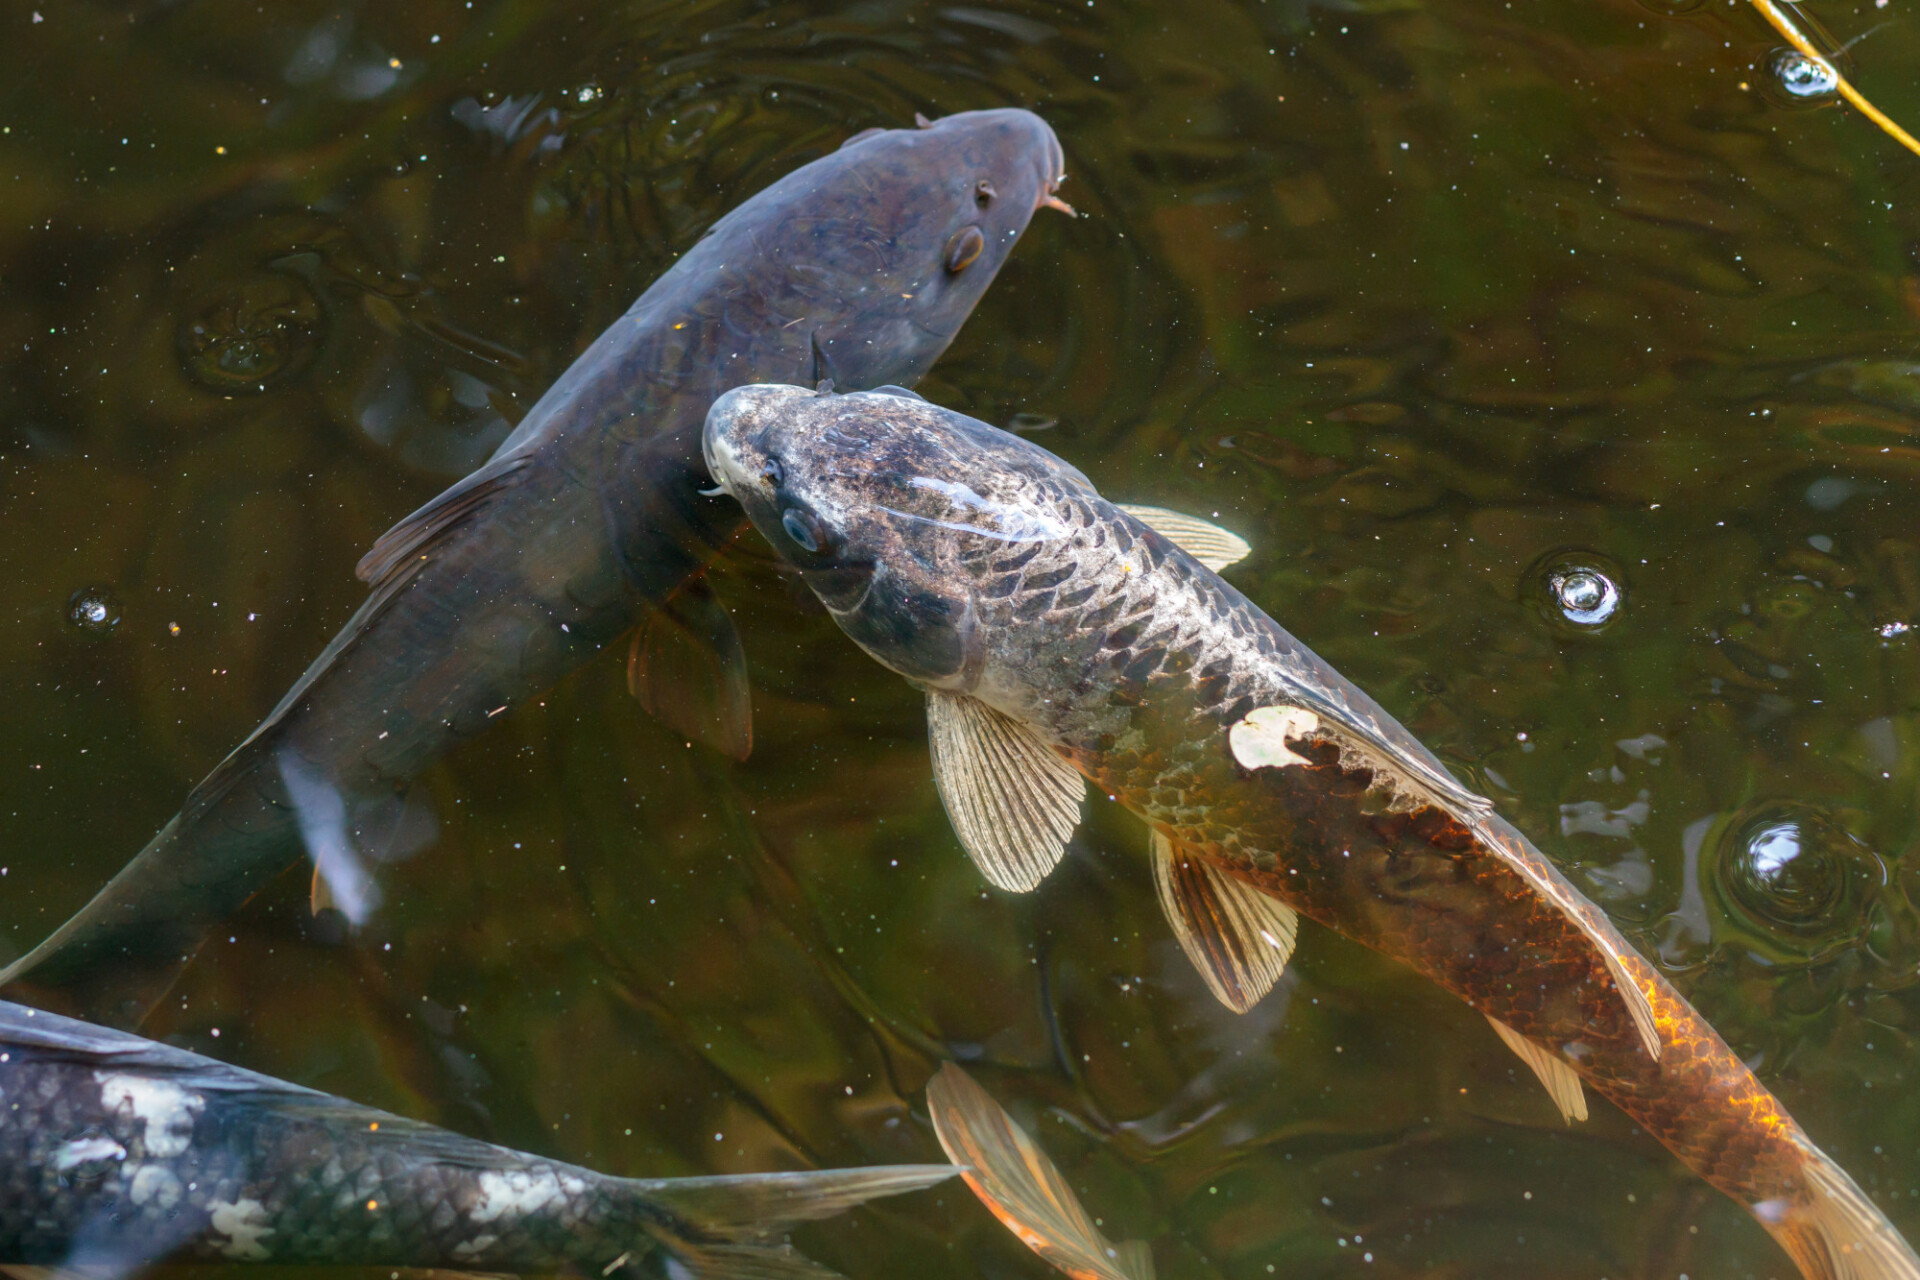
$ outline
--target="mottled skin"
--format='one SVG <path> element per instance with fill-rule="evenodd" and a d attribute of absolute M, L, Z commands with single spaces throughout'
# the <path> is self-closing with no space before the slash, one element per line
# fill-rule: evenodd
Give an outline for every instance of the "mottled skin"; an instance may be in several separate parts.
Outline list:
<path fill-rule="evenodd" d="M 699 577 L 715 548 L 739 531 L 739 512 L 723 498 L 707 497 L 698 441 L 707 406 L 726 388 L 767 379 L 867 386 L 915 381 L 947 347 L 1030 219 L 1062 179 L 1062 152 L 1048 125 L 1029 112 L 1013 109 L 956 114 L 919 129 L 872 131 L 782 179 L 723 217 L 553 384 L 491 461 L 389 533 L 360 566 L 374 593 L 248 741 L 190 795 L 180 814 L 85 909 L 0 977 L 0 986 L 30 974 L 37 1000 L 119 1026 L 135 1022 L 211 925 L 302 854 L 281 770 L 284 752 L 347 799 L 356 839 L 376 858 L 394 820 L 395 793 L 437 757 L 598 652 Z"/>
<path fill-rule="evenodd" d="M 780 553 L 795 564 L 846 631 L 880 661 L 925 687 L 972 695 L 1025 725 L 1095 784 L 1172 839 L 1179 852 L 1220 866 L 1322 924 L 1412 966 L 1476 1008 L 1550 1048 L 1708 1181 L 1751 1210 L 1811 1276 L 1913 1275 L 1913 1254 L 1873 1208 L 1863 1209 L 1873 1240 L 1833 1246 L 1814 1222 L 1813 1170 L 1859 1195 L 1713 1030 L 1521 834 L 1450 780 L 1437 760 L 1381 708 L 1213 572 L 1099 496 L 1081 473 L 1033 444 L 914 398 L 879 395 L 819 397 L 796 388 L 751 387 L 728 394 L 708 417 L 708 464 Z M 1235 759 L 1228 732 L 1254 709 L 1275 705 L 1313 710 L 1322 729 L 1287 741 L 1304 763 L 1248 770 Z M 1611 953 L 1651 1003 L 1660 1054 L 1649 1053 L 1608 968 Z M 821 549 L 808 554 L 791 536 L 796 521 Z M 1868 1245 L 1880 1250 L 1869 1267 L 1853 1255 Z"/>
<path fill-rule="evenodd" d="M 926 1186 L 955 1172 L 947 1166 L 914 1166 L 712 1178 L 624 1180 L 474 1140 L 122 1033 L 0 1001 L 0 1264 L 97 1264 L 117 1274 L 163 1258 L 294 1264 L 351 1264 L 540 1273 L 639 1266 L 663 1251 L 701 1275 L 768 1274 L 782 1264 L 798 1275 L 807 1264 L 777 1239 L 780 1223 L 836 1213 L 867 1198 Z"/>

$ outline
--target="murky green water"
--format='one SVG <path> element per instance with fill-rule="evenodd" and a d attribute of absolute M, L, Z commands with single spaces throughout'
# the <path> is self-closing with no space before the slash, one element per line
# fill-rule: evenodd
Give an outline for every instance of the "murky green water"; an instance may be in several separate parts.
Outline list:
<path fill-rule="evenodd" d="M 28 947 L 104 882 L 277 699 L 360 599 L 353 562 L 383 529 L 481 458 L 554 375 L 721 211 L 859 128 L 985 105 L 1032 105 L 1061 133 L 1082 221 L 1042 217 L 925 392 L 991 420 L 1031 427 L 1115 497 L 1217 513 L 1258 547 L 1234 580 L 1468 774 L 1605 905 L 1912 1238 L 1920 1226 L 1920 276 L 1920 162 L 1844 109 L 1792 107 L 1765 79 L 1776 38 L 1746 6 L 1596 0 L 939 4 L 78 3 L 10 6 L 0 53 L 0 959 Z M 153 1029 L 214 1055 L 486 1137 L 618 1172 L 668 1174 L 937 1157 L 917 1094 L 937 1059 L 957 1056 L 1037 1131 L 1113 1234 L 1151 1238 L 1163 1276 L 1783 1277 L 1790 1268 L 1754 1226 L 1605 1106 L 1571 1131 L 1475 1015 L 1414 977 L 1309 926 L 1288 981 L 1247 1018 L 1216 1007 L 1157 919 L 1136 821 L 1096 809 L 1062 871 L 1030 900 L 985 892 L 949 832 L 928 776 L 918 696 L 868 663 L 755 556 L 722 568 L 756 674 L 757 751 L 736 767 L 645 720 L 610 653 L 431 772 L 441 843 L 386 874 L 390 909 L 353 940 L 315 932 L 292 874 L 206 951 Z M 1044 1274 L 962 1191 L 944 1191 L 809 1231 L 805 1247 L 857 1277 Z M 1816 5 L 1881 107 L 1920 122 L 1920 35 L 1910 0 Z M 1552 594 L 1600 590 L 1581 570 L 1606 573 L 1621 597 L 1605 628 L 1569 623 Z"/>

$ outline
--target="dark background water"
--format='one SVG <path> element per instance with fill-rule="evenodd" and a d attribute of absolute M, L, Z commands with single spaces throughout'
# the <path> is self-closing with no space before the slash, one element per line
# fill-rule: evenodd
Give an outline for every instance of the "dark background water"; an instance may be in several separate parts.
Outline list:
<path fill-rule="evenodd" d="M 1060 132 L 1081 221 L 1043 216 L 925 390 L 931 398 L 1032 430 L 1115 497 L 1214 513 L 1257 547 L 1233 580 L 1409 724 L 1572 871 L 1910 1236 L 1920 1236 L 1920 795 L 1920 162 L 1843 107 L 1793 105 L 1768 76 L 1778 39 L 1746 4 L 1600 0 L 918 3 L 45 3 L 0 11 L 0 957 L 20 952 L 89 897 L 272 705 L 361 598 L 352 564 L 382 530 L 483 457 L 551 378 L 721 211 L 858 129 L 979 106 L 1033 106 Z M 289 874 L 205 952 L 152 1028 L 198 1050 L 489 1138 L 622 1173 L 699 1173 L 937 1157 L 918 1092 L 938 1059 L 958 1056 L 1039 1135 L 1113 1235 L 1150 1238 L 1164 1276 L 1789 1276 L 1763 1234 L 1608 1107 L 1569 1129 L 1477 1016 L 1411 975 L 1309 925 L 1283 986 L 1245 1018 L 1215 1006 L 1157 918 L 1137 821 L 1094 807 L 1062 871 L 1029 899 L 985 891 L 950 834 L 928 776 L 919 703 L 746 553 L 720 571 L 756 673 L 757 751 L 736 766 L 646 720 L 610 653 L 431 772 L 440 844 L 385 874 L 388 910 L 351 940 L 306 920 L 304 878 Z M 1044 1274 L 964 1193 L 946 1189 L 805 1232 L 806 1248 L 857 1276 Z M 1920 123 L 1920 34 L 1909 0 L 1815 6 L 1881 107 Z M 1609 626 L 1581 628 L 1556 608 L 1548 581 L 1571 566 L 1606 573 L 1622 596 Z"/>

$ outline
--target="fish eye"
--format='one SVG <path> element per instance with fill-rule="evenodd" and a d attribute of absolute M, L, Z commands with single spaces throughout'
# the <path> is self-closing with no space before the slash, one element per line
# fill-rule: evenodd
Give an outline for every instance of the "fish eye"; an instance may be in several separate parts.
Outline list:
<path fill-rule="evenodd" d="M 817 554 L 828 540 L 825 529 L 814 516 L 798 508 L 788 508 L 781 517 L 781 526 L 786 535 L 803 551 L 809 554 Z"/>
<path fill-rule="evenodd" d="M 770 486 L 776 488 L 780 486 L 784 479 L 784 472 L 779 462 L 769 457 L 763 463 L 760 470 L 760 478 Z"/>
<path fill-rule="evenodd" d="M 976 183 L 974 189 L 974 197 L 976 205 L 980 208 L 986 209 L 998 193 L 989 179 L 981 178 Z"/>
<path fill-rule="evenodd" d="M 968 226 L 955 234 L 947 246 L 944 257 L 945 270 L 950 274 L 957 274 L 964 270 L 977 259 L 984 248 L 984 236 L 978 227 Z"/>

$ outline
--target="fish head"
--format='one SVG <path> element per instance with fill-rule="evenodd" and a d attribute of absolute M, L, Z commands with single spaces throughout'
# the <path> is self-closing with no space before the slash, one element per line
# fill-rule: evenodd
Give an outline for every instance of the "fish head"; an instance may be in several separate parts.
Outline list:
<path fill-rule="evenodd" d="M 1070 465 L 1026 441 L 907 393 L 885 391 L 832 395 L 789 386 L 757 385 L 734 389 L 716 400 L 707 417 L 703 448 L 713 479 L 738 501 L 779 556 L 794 568 L 844 631 L 879 662 L 924 687 L 970 693 L 995 676 L 996 645 L 981 624 L 977 593 L 992 589 L 995 562 L 1069 544 L 1076 530 L 1064 499 L 1095 494 L 1089 481 Z"/>
<path fill-rule="evenodd" d="M 1064 177 L 1062 148 L 1051 128 L 1038 115 L 1020 108 L 962 112 L 910 129 L 870 130 L 849 140 L 827 163 L 836 194 L 832 225 L 821 224 L 817 241 L 796 240 L 788 257 L 830 275 L 827 283 L 842 305 L 809 308 L 816 321 L 814 340 L 824 358 L 819 374 L 845 388 L 913 381 L 944 351 L 995 277 L 1038 208 L 1066 208 L 1054 194 Z M 782 228 L 782 236 L 806 236 L 806 227 Z M 846 229 L 855 230 L 857 245 L 841 244 Z"/>

